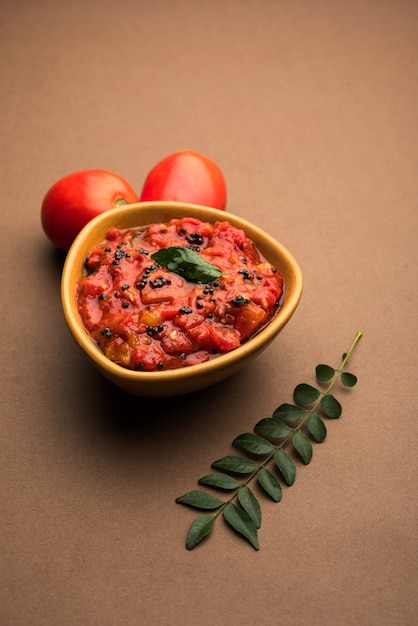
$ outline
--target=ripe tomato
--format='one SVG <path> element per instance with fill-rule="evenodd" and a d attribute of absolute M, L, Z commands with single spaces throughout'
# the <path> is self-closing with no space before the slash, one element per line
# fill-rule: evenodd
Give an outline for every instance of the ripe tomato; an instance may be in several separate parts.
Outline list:
<path fill-rule="evenodd" d="M 182 150 L 169 155 L 157 163 L 147 175 L 140 197 L 140 201 L 147 201 L 162 200 L 183 202 L 202 205 L 225 210 L 227 193 L 225 180 L 222 172 L 216 163 L 202 154 L 188 150 Z"/>
<path fill-rule="evenodd" d="M 76 171 L 66 176 L 55 183 L 48 191 L 43 200 L 41 210 L 41 221 L 45 233 L 52 243 L 59 248 L 67 251 L 79 231 L 94 217 L 100 213 L 121 205 L 138 202 L 139 198 L 130 185 L 119 175 L 105 170 L 95 169 Z"/>

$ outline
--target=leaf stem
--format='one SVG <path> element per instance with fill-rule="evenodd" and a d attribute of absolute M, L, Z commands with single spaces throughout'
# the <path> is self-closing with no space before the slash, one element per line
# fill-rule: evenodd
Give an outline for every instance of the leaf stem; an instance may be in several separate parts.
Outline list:
<path fill-rule="evenodd" d="M 348 360 L 355 347 L 362 336 L 363 335 L 362 331 L 359 330 L 356 335 L 350 347 L 347 352 L 344 356 L 340 369 L 341 372 Z"/>
<path fill-rule="evenodd" d="M 358 331 L 353 341 L 348 350 L 344 355 L 340 366 L 332 378 L 330 383 L 326 389 L 322 392 L 315 404 L 313 408 L 311 409 L 310 414 L 314 412 L 320 404 L 323 397 L 331 392 L 335 384 L 340 377 L 342 373 L 344 368 L 348 361 L 355 347 L 363 334 L 362 331 Z M 304 418 L 302 424 L 306 422 L 306 418 Z"/>

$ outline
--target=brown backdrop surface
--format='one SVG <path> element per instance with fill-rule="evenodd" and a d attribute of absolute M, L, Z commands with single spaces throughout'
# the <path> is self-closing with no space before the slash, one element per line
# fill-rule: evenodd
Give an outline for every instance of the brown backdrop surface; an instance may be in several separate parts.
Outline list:
<path fill-rule="evenodd" d="M 1 496 L 0 622 L 6 626 L 220 624 L 250 624 L 408 626 L 416 623 L 417 551 L 416 501 L 417 311 L 418 4 L 412 0 L 317 0 L 143 1 L 75 0 L 59 3 L 48 0 L 0 0 L 1 249 L 2 253 L 0 438 Z M 58 293 L 62 260 L 42 234 L 38 212 L 44 194 L 51 184 L 71 171 L 98 166 L 121 173 L 139 191 L 147 171 L 160 158 L 183 147 L 209 154 L 223 168 L 229 189 L 228 208 L 268 230 L 294 253 L 304 273 L 305 287 L 299 310 L 280 337 L 253 365 L 226 382 L 191 397 L 154 401 L 131 397 L 110 386 L 86 362 L 66 330 Z M 196 513 L 174 503 L 175 497 L 194 488 L 216 458 L 233 453 L 231 441 L 290 398 L 297 382 L 312 382 L 316 363 L 337 364 L 359 328 L 364 332 L 349 367 L 360 378 L 357 387 L 338 396 L 344 406 L 341 420 L 329 422 L 326 442 L 315 446 L 311 465 L 298 468 L 296 483 L 277 505 L 260 495 L 263 516 L 258 553 L 218 520 L 211 536 L 191 553 L 184 549 L 185 534 Z"/>

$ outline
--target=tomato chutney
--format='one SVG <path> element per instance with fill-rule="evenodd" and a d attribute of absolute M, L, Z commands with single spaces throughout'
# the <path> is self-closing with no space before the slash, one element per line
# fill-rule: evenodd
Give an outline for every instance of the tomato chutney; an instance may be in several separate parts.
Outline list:
<path fill-rule="evenodd" d="M 84 274 L 77 284 L 76 295 L 78 310 L 85 329 L 107 357 L 121 366 L 138 371 L 154 371 L 178 368 L 201 363 L 235 349 L 253 337 L 270 322 L 279 310 L 283 296 L 284 280 L 279 270 L 271 265 L 244 232 L 225 221 L 219 221 L 213 224 L 190 217 L 128 229 L 110 228 L 105 240 L 94 248 L 85 260 Z M 182 273 L 177 271 L 174 262 L 163 265 L 151 257 L 161 250 L 169 248 L 193 252 L 204 263 L 210 264 L 215 277 L 211 277 L 211 273 L 188 279 L 187 269 Z"/>

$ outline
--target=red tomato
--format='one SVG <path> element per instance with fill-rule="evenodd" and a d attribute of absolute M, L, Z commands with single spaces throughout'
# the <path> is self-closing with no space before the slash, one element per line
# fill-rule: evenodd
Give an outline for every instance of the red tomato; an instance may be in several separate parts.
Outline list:
<path fill-rule="evenodd" d="M 41 221 L 45 233 L 52 243 L 59 248 L 67 251 L 78 233 L 92 218 L 103 212 L 121 205 L 138 202 L 139 198 L 134 190 L 121 176 L 105 170 L 95 169 L 76 171 L 66 176 L 55 183 L 46 194 L 43 200 L 41 210 Z"/>
<path fill-rule="evenodd" d="M 216 163 L 207 157 L 194 151 L 185 150 L 174 153 L 159 161 L 147 175 L 140 197 L 140 201 L 149 201 L 162 200 L 183 202 L 202 205 L 225 210 L 227 193 L 225 180 L 222 172 Z"/>

